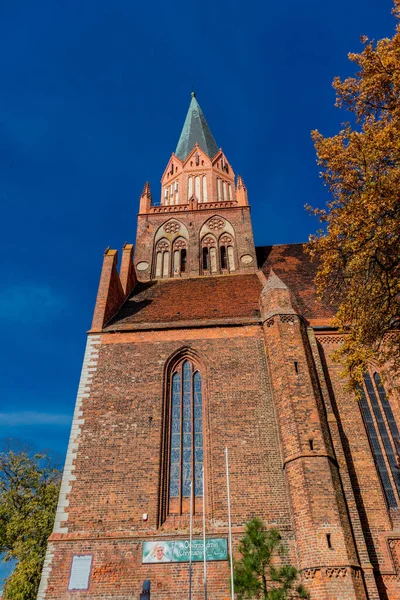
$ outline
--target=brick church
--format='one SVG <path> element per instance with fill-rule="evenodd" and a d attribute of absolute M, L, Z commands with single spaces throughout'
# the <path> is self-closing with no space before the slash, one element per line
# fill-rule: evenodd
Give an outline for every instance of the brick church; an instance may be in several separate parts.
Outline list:
<path fill-rule="evenodd" d="M 54 529 L 50 538 L 37 600 L 97 599 L 118 600 L 138 599 L 146 585 L 153 600 L 188 598 L 189 575 L 188 548 L 190 513 L 192 508 L 193 538 L 192 599 L 203 598 L 204 547 L 206 555 L 208 599 L 229 599 L 228 520 L 224 449 L 228 446 L 233 544 L 235 550 L 248 520 L 255 516 L 281 531 L 291 564 L 298 568 L 313 600 L 400 599 L 400 481 L 397 450 L 400 422 L 399 399 L 386 394 L 381 373 L 371 365 L 359 402 L 346 388 L 332 354 L 343 339 L 331 326 L 332 309 L 317 299 L 313 281 L 315 270 L 301 244 L 254 247 L 247 187 L 216 143 L 194 93 L 179 141 L 162 175 L 160 199 L 154 200 L 147 182 L 140 197 L 136 244 L 124 244 L 119 264 L 117 250 L 106 249 L 92 323 L 88 336 Z M 203 542 L 203 502 L 206 538 Z"/>

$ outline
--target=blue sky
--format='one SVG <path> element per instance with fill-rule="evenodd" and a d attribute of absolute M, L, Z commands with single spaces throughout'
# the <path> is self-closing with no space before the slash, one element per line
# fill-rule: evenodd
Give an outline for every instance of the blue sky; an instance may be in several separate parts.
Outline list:
<path fill-rule="evenodd" d="M 335 108 L 331 81 L 335 75 L 347 76 L 353 69 L 346 52 L 359 50 L 361 33 L 376 38 L 392 35 L 395 23 L 391 13 L 391 0 L 337 0 L 333 4 L 315 0 L 276 2 L 158 2 L 138 3 L 129 1 L 75 0 L 55 2 L 49 0 L 0 2 L 0 196 L 2 208 L 2 238 L 0 296 L 1 353 L 0 372 L 0 437 L 16 437 L 33 442 L 39 450 L 45 448 L 64 456 L 87 331 L 90 325 L 104 247 L 120 248 L 125 241 L 134 242 L 139 194 L 147 178 L 151 183 L 154 197 L 158 199 L 160 177 L 177 142 L 188 107 L 193 86 L 217 142 L 224 149 L 236 172 L 242 174 L 248 187 L 257 245 L 305 241 L 318 225 L 303 209 L 305 202 L 323 206 L 328 196 L 318 176 L 310 130 L 317 127 L 326 135 L 335 134 L 347 115 Z"/>
<path fill-rule="evenodd" d="M 66 448 L 87 330 L 90 325 L 104 247 L 120 248 L 125 241 L 134 242 L 139 194 L 147 178 L 151 183 L 154 198 L 158 198 L 160 177 L 177 142 L 189 103 L 192 85 L 219 146 L 223 148 L 236 172 L 242 174 L 249 189 L 256 245 L 305 241 L 318 225 L 303 209 L 304 203 L 323 206 L 328 196 L 319 179 L 310 132 L 315 127 L 328 136 L 335 133 L 348 116 L 334 107 L 334 94 L 330 84 L 335 75 L 347 76 L 354 71 L 346 53 L 359 50 L 361 33 L 375 39 L 393 35 L 395 23 L 391 14 L 392 0 L 317 0 L 194 2 L 146 2 L 90 0 L 0 2 L 0 198 L 2 209 L 2 238 L 0 296 L 1 355 L 0 368 L 0 437 L 17 437 L 64 456 Z"/>

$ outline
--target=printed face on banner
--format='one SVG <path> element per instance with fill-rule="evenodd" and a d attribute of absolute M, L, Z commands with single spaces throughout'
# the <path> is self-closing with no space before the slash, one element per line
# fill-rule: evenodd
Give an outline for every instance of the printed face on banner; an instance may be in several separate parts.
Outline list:
<path fill-rule="evenodd" d="M 171 554 L 171 543 L 167 542 L 145 542 L 143 545 L 143 554 L 142 552 L 143 563 L 151 563 L 170 562 L 172 561 Z"/>

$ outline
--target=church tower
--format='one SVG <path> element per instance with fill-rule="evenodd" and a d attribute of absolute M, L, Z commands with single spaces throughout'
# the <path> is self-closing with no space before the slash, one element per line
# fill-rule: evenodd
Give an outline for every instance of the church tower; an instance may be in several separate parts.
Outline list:
<path fill-rule="evenodd" d="M 229 599 L 228 526 L 225 449 L 229 447 L 233 546 L 235 555 L 247 521 L 255 517 L 280 530 L 288 561 L 297 568 L 312 600 L 397 600 L 400 596 L 400 482 L 395 454 L 400 424 L 400 402 L 396 396 L 387 397 L 380 374 L 371 367 L 359 403 L 344 385 L 332 355 L 344 337 L 331 327 L 332 309 L 317 297 L 314 285 L 315 270 L 301 244 L 254 247 L 247 188 L 217 144 L 193 93 L 179 142 L 162 175 L 160 195 L 154 200 L 147 182 L 139 199 L 136 244 L 124 244 L 119 264 L 117 250 L 105 250 L 93 318 L 85 352 L 53 533 L 49 541 L 37 600 L 110 600 L 187 598 L 190 585 L 193 600 L 203 598 L 203 540 L 205 536 L 208 599 Z M 193 526 L 192 566 L 189 570 L 189 536 L 191 517 Z"/>
<path fill-rule="evenodd" d="M 136 246 L 136 268 L 140 281 L 174 277 L 211 276 L 254 272 L 257 268 L 246 186 L 240 176 L 235 180 L 235 174 L 226 156 L 216 143 L 194 93 L 192 99 L 178 144 L 168 163 L 161 180 L 161 192 L 159 201 L 153 203 L 149 183 L 145 184 L 140 200 Z"/>

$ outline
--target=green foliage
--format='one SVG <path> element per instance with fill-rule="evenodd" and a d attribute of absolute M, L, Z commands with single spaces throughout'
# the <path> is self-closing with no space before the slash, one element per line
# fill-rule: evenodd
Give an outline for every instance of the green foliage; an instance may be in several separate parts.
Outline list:
<path fill-rule="evenodd" d="M 26 451 L 13 452 L 10 448 L 0 453 L 0 553 L 5 555 L 4 561 L 17 560 L 17 565 L 5 584 L 3 595 L 4 600 L 36 600 L 48 538 L 52 530 L 58 497 L 61 474 L 59 470 L 51 465 L 49 458 L 40 454 L 31 455 Z"/>
<path fill-rule="evenodd" d="M 235 592 L 240 600 L 256 598 L 266 600 L 286 600 L 298 598 L 309 598 L 309 594 L 302 585 L 297 584 L 298 570 L 289 565 L 277 566 L 272 563 L 276 555 L 283 555 L 284 550 L 281 544 L 281 536 L 277 529 L 265 529 L 263 522 L 259 518 L 254 518 L 246 524 L 245 534 L 239 545 L 240 559 L 234 562 L 234 578 Z"/>

